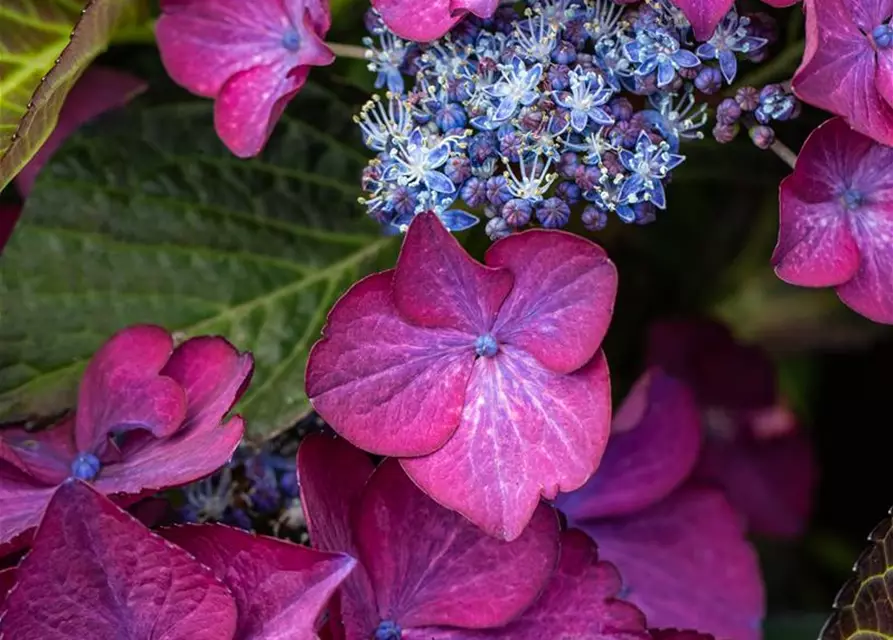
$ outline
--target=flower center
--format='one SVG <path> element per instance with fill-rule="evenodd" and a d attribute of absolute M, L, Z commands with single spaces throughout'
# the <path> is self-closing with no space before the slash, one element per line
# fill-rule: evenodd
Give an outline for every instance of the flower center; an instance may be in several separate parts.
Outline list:
<path fill-rule="evenodd" d="M 841 196 L 841 201 L 847 210 L 853 211 L 859 208 L 864 203 L 864 195 L 859 190 L 852 188 L 848 188 Z"/>
<path fill-rule="evenodd" d="M 392 621 L 387 620 L 381 622 L 375 632 L 372 640 L 400 640 L 402 635 L 402 631 L 399 625 Z"/>
<path fill-rule="evenodd" d="M 71 473 L 71 477 L 85 481 L 91 481 L 95 479 L 99 472 L 101 464 L 98 458 L 94 455 L 90 453 L 80 453 L 71 464 L 70 469 Z"/>
<path fill-rule="evenodd" d="M 475 341 L 474 346 L 476 354 L 481 357 L 492 357 L 496 355 L 499 349 L 499 346 L 496 340 L 490 333 L 478 337 Z"/>
<path fill-rule="evenodd" d="M 872 33 L 872 37 L 876 46 L 879 48 L 884 49 L 890 48 L 893 44 L 893 26 L 890 24 L 881 24 L 873 29 Z"/>
<path fill-rule="evenodd" d="M 298 51 L 301 44 L 301 40 L 299 35 L 295 29 L 291 28 L 284 33 L 281 43 L 288 51 Z"/>

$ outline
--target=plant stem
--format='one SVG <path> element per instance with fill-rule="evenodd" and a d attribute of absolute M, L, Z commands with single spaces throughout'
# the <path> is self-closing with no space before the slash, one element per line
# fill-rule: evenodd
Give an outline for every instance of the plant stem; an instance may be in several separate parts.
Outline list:
<path fill-rule="evenodd" d="M 354 45 L 326 42 L 328 46 L 337 57 L 343 57 L 361 60 L 366 60 L 366 49 L 362 47 Z"/>
<path fill-rule="evenodd" d="M 776 139 L 769 148 L 773 152 L 792 169 L 795 169 L 797 156 L 788 146 Z"/>

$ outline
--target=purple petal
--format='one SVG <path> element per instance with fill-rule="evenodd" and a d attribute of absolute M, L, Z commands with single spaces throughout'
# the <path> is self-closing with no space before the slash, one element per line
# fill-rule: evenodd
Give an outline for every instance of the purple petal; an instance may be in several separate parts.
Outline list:
<path fill-rule="evenodd" d="M 673 0 L 674 4 L 681 9 L 692 25 L 696 38 L 700 41 L 706 41 L 711 37 L 722 19 L 732 7 L 734 0 Z"/>
<path fill-rule="evenodd" d="M 78 454 L 74 441 L 74 418 L 68 417 L 55 426 L 37 431 L 30 432 L 23 429 L 3 429 L 0 433 L 0 458 L 14 465 L 38 482 L 48 485 L 56 485 L 71 475 L 71 464 Z"/>
<path fill-rule="evenodd" d="M 598 545 L 601 557 L 617 566 L 626 586 L 623 597 L 642 609 L 651 627 L 693 628 L 723 638 L 738 640 L 757 640 L 761 637 L 760 626 L 764 611 L 764 594 L 756 554 L 746 540 L 738 516 L 719 491 L 695 488 L 683 488 L 655 506 L 630 517 L 573 523 L 586 531 Z"/>
<path fill-rule="evenodd" d="M 446 33 L 469 12 L 483 18 L 490 18 L 498 6 L 498 0 L 437 0 L 420 4 L 415 0 L 372 0 L 373 7 L 378 10 L 389 29 L 402 38 L 422 42 L 426 42 L 438 39 Z"/>
<path fill-rule="evenodd" d="M 611 319 L 617 288 L 616 268 L 602 249 L 590 241 L 571 234 L 558 231 L 533 230 L 510 236 L 494 244 L 486 254 L 486 263 L 494 267 L 505 267 L 514 275 L 515 285 L 500 311 L 493 333 L 499 341 L 519 347 L 531 354 L 545 366 L 558 373 L 569 373 L 578 369 L 591 360 L 601 344 Z"/>
<path fill-rule="evenodd" d="M 876 322 L 888 324 L 893 324 L 893 246 L 890 241 L 893 236 L 893 207 L 883 210 L 877 209 L 871 217 L 860 218 L 853 221 L 853 232 L 860 247 L 861 257 L 859 269 L 852 280 L 836 288 L 841 300 L 855 311 Z"/>
<path fill-rule="evenodd" d="M 323 435 L 310 435 L 302 441 L 298 451 L 297 462 L 301 499 L 313 546 L 323 551 L 345 553 L 355 557 L 359 557 L 352 526 L 353 513 L 358 507 L 362 492 L 373 471 L 373 464 L 366 455 L 343 440 Z M 368 574 L 362 564 L 358 564 L 340 587 L 340 616 L 348 633 L 366 638 L 378 623 L 375 596 Z"/>
<path fill-rule="evenodd" d="M 16 583 L 16 568 L 12 567 L 6 569 L 0 570 L 0 611 L 2 611 L 6 596 Z"/>
<path fill-rule="evenodd" d="M 763 535 L 790 539 L 801 534 L 805 527 L 810 513 L 817 472 L 815 459 L 809 437 L 798 431 L 793 433 L 761 440 L 756 438 L 740 439 L 730 442 L 717 439 L 708 439 L 696 472 L 697 476 L 722 488 L 732 506 L 745 517 L 748 530 Z"/>
<path fill-rule="evenodd" d="M 241 640 L 316 640 L 316 623 L 333 593 L 355 566 L 356 561 L 348 555 L 325 553 L 273 538 L 258 536 L 222 525 L 189 525 L 164 530 L 164 536 L 193 555 L 198 561 L 212 570 L 215 576 L 231 591 L 238 609 L 238 624 L 235 637 Z"/>
<path fill-rule="evenodd" d="M 447 329 L 428 329 L 409 324 L 401 318 L 391 298 L 393 270 L 370 276 L 354 285 L 331 309 L 321 341 L 312 348 L 307 367 L 306 390 L 315 409 L 337 432 L 362 449 L 383 455 L 422 455 L 438 449 L 454 432 L 459 422 L 467 384 L 474 361 L 473 343 L 466 334 Z"/>
<path fill-rule="evenodd" d="M 418 214 L 410 226 L 398 260 L 393 282 L 393 298 L 397 310 L 406 321 L 422 327 L 450 329 L 470 334 L 473 339 L 490 331 L 501 306 L 512 289 L 513 277 L 509 270 L 486 267 L 472 259 L 433 212 Z"/>
<path fill-rule="evenodd" d="M 134 97 L 145 90 L 147 84 L 133 75 L 112 69 L 91 65 L 76 83 L 66 98 L 59 114 L 59 119 L 50 136 L 35 155 L 16 177 L 15 183 L 22 196 L 27 197 L 39 172 L 68 136 L 77 130 L 83 124 L 112 109 L 124 106 Z M 4 243 L 0 238 L 0 250 Z"/>
<path fill-rule="evenodd" d="M 521 534 L 535 511 L 541 496 L 551 499 L 560 491 L 571 491 L 583 485 L 596 469 L 605 447 L 610 426 L 610 386 L 607 365 L 602 354 L 598 353 L 589 364 L 574 374 L 559 375 L 541 367 L 533 357 L 513 347 L 505 347 L 494 357 L 477 359 L 469 384 L 461 424 L 451 439 L 438 451 L 428 456 L 401 460 L 408 474 L 421 489 L 441 504 L 462 514 L 491 535 L 511 541 Z"/>
<path fill-rule="evenodd" d="M 558 561 L 559 541 L 558 519 L 551 508 L 540 505 L 527 528 L 514 542 L 506 542 L 490 537 L 458 514 L 439 505 L 421 492 L 408 478 L 396 460 L 387 460 L 375 471 L 366 488 L 356 520 L 362 562 L 369 572 L 376 594 L 380 619 L 396 621 L 401 627 L 447 625 L 468 628 L 485 628 L 504 625 L 528 608 L 546 584 Z"/>
<path fill-rule="evenodd" d="M 19 566 L 17 585 L 5 601 L 6 610 L 0 621 L 0 635 L 19 640 L 66 640 L 72 638 L 111 639 L 161 637 L 172 640 L 215 640 L 232 637 L 236 624 L 236 607 L 228 591 L 210 572 L 185 552 L 167 543 L 85 484 L 74 480 L 62 485 L 51 500 L 30 552 Z"/>
<path fill-rule="evenodd" d="M 859 131 L 885 144 L 893 144 L 893 107 L 884 100 L 876 84 L 877 65 L 874 47 L 860 25 L 868 17 L 860 15 L 861 3 L 838 0 L 805 0 L 806 24 L 806 48 L 802 64 L 794 75 L 792 86 L 797 95 L 806 102 L 847 118 L 850 125 Z M 881 22 L 866 25 L 868 33 Z"/>
<path fill-rule="evenodd" d="M 655 504 L 681 485 L 690 474 L 697 462 L 701 441 L 701 427 L 697 405 L 686 386 L 661 372 L 654 372 L 649 378 L 647 409 L 640 423 L 628 432 L 612 435 L 600 465 L 594 476 L 580 490 L 559 496 L 556 505 L 575 521 L 631 514 Z"/>
<path fill-rule="evenodd" d="M 159 373 L 172 354 L 173 344 L 170 335 L 161 327 L 145 325 L 131 327 L 118 332 L 93 356 L 81 381 L 78 399 L 75 437 L 78 451 L 99 454 L 104 452 L 110 433 L 143 428 L 157 437 L 166 437 L 178 429 L 183 421 L 186 409 L 186 399 L 183 389 L 173 380 Z"/>

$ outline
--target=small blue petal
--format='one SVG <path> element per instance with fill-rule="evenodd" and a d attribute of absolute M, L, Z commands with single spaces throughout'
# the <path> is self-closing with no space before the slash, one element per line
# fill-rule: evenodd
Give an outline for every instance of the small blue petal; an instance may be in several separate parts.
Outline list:
<path fill-rule="evenodd" d="M 720 68 L 725 79 L 729 85 L 733 82 L 737 72 L 737 60 L 736 56 L 732 51 L 724 50 L 719 53 Z"/>
<path fill-rule="evenodd" d="M 687 68 L 697 67 L 700 63 L 698 56 L 686 49 L 680 49 L 672 54 L 672 58 L 676 65 Z"/>
<path fill-rule="evenodd" d="M 453 194 L 456 190 L 456 185 L 443 173 L 436 171 L 429 171 L 424 174 L 424 184 L 430 189 L 439 193 L 448 194 Z"/>
<path fill-rule="evenodd" d="M 446 228 L 452 232 L 460 232 L 468 229 L 478 224 L 479 218 L 461 210 L 451 209 L 438 214 L 439 218 Z"/>

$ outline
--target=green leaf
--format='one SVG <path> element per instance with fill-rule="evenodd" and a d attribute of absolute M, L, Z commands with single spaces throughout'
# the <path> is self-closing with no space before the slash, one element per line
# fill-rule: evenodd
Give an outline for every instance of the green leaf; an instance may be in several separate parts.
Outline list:
<path fill-rule="evenodd" d="M 66 95 L 92 60 L 106 49 L 110 39 L 117 30 L 132 26 L 145 18 L 146 9 L 143 0 L 3 0 L 0 6 L 0 192 L 37 151 L 53 130 Z"/>
<path fill-rule="evenodd" d="M 289 426 L 308 410 L 303 377 L 308 350 L 319 336 L 326 314 L 341 292 L 365 273 L 392 265 L 397 240 L 381 237 L 379 227 L 366 219 L 356 201 L 366 159 L 351 143 L 358 140 L 349 107 L 337 102 L 318 87 L 307 86 L 293 108 L 314 124 L 285 115 L 261 158 L 245 162 L 230 155 L 213 132 L 211 103 L 201 102 L 138 109 L 139 104 L 72 137 L 40 175 L 0 267 L 0 420 L 46 415 L 72 403 L 76 381 L 91 353 L 114 331 L 132 323 L 157 323 L 184 335 L 221 334 L 256 357 L 255 377 L 239 408 L 247 420 L 249 437 L 262 440 Z"/>
<path fill-rule="evenodd" d="M 793 613 L 789 614 L 769 616 L 764 623 L 764 640 L 815 640 L 825 620 L 825 615 L 820 613 Z"/>
<path fill-rule="evenodd" d="M 855 575 L 842 589 L 835 600 L 834 606 L 835 610 L 821 632 L 820 640 L 853 640 L 893 638 L 893 552 L 893 520 L 889 516 L 873 530 L 869 537 L 871 546 L 864 550 L 855 565 Z"/>

